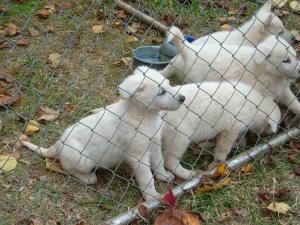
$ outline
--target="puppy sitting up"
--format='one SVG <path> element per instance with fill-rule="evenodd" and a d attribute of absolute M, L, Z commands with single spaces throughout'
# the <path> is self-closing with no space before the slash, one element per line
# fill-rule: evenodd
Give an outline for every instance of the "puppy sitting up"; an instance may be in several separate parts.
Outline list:
<path fill-rule="evenodd" d="M 213 82 L 202 82 L 204 83 L 182 85 L 178 87 L 180 93 L 186 97 L 184 106 L 181 106 L 180 109 L 173 112 L 166 112 L 164 119 L 165 123 L 163 127 L 162 136 L 163 155 L 164 155 L 166 168 L 182 179 L 187 179 L 196 174 L 195 171 L 186 169 L 180 165 L 180 160 L 191 142 L 200 142 L 210 140 L 216 137 L 216 145 L 214 151 L 214 160 L 224 162 L 238 136 L 246 132 L 248 129 L 258 134 L 263 133 L 268 134 L 275 133 L 280 122 L 281 114 L 279 108 L 270 96 L 263 96 L 249 85 L 243 83 Z"/>
<path fill-rule="evenodd" d="M 96 168 L 111 168 L 117 165 L 122 161 L 128 164 L 132 169 L 145 199 L 148 200 L 159 195 L 155 188 L 153 177 L 150 167 L 150 157 L 151 159 L 151 166 L 158 178 L 167 181 L 174 179 L 174 175 L 164 169 L 161 148 L 161 137 L 160 128 L 162 124 L 162 120 L 158 113 L 162 110 L 177 110 L 186 98 L 182 95 L 176 94 L 177 88 L 170 86 L 168 80 L 163 77 L 160 73 L 147 67 L 139 67 L 134 71 L 133 75 L 129 76 L 120 84 L 119 89 L 121 99 L 116 103 L 103 108 L 98 112 L 82 119 L 75 124 L 68 128 L 56 143 L 48 149 L 43 148 L 23 140 L 24 145 L 44 157 L 59 159 L 64 170 L 87 184 L 93 184 L 97 182 L 97 178 L 94 172 Z"/>

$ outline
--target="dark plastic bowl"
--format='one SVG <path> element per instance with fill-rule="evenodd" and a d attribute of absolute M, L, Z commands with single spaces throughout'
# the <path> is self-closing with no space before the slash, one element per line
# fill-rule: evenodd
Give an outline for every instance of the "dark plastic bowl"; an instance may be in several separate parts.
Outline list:
<path fill-rule="evenodd" d="M 143 65 L 149 66 L 149 67 L 160 70 L 164 68 L 168 65 L 170 61 L 173 57 L 167 56 L 162 56 L 160 50 L 160 46 L 143 46 L 136 48 L 133 52 L 133 65 L 136 67 Z"/>

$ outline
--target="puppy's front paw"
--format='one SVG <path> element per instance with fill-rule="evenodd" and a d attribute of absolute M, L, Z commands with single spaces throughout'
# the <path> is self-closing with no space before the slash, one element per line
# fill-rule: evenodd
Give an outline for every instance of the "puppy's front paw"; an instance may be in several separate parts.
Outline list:
<path fill-rule="evenodd" d="M 175 176 L 170 172 L 169 171 L 165 171 L 162 175 L 162 173 L 156 173 L 156 175 L 157 179 L 158 179 L 165 182 L 172 182 L 170 181 L 174 180 Z"/>

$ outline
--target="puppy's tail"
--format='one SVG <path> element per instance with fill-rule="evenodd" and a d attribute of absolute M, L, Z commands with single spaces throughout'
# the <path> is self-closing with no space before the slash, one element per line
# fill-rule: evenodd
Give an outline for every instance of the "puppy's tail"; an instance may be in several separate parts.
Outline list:
<path fill-rule="evenodd" d="M 184 60 L 186 59 L 186 51 L 188 50 L 187 43 L 185 40 L 184 36 L 182 32 L 178 27 L 174 26 L 173 26 L 169 29 L 167 39 L 168 42 L 173 41 L 175 44 L 177 48 Z"/>
<path fill-rule="evenodd" d="M 57 151 L 55 147 L 55 145 L 53 145 L 47 149 L 36 145 L 26 141 L 22 141 L 23 144 L 29 149 L 35 152 L 41 156 L 47 158 L 56 158 L 57 156 Z"/>

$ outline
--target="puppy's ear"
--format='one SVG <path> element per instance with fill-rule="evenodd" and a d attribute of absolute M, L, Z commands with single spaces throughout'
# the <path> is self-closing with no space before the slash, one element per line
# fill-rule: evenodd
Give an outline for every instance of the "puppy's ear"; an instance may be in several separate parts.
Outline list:
<path fill-rule="evenodd" d="M 264 41 L 265 42 L 263 42 L 258 45 L 257 44 L 257 48 L 253 56 L 253 58 L 256 64 L 262 64 L 270 55 L 272 51 L 273 47 Z"/>
<path fill-rule="evenodd" d="M 266 12 L 271 12 L 272 3 L 271 0 L 267 0 L 260 10 L 262 10 Z"/>
<path fill-rule="evenodd" d="M 145 84 L 144 84 L 143 80 L 140 76 L 134 75 L 130 75 L 132 76 L 128 76 L 118 87 L 121 98 L 126 99 L 132 96 L 137 92 L 142 90 Z"/>

